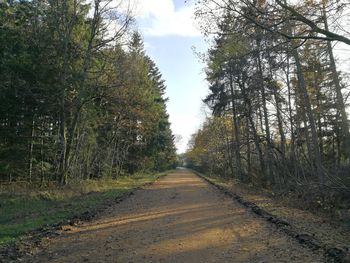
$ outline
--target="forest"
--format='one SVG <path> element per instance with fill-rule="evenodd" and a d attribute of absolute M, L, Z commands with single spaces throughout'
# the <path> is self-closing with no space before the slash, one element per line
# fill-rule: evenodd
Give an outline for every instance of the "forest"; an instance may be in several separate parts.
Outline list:
<path fill-rule="evenodd" d="M 349 48 L 350 40 L 347 36 L 347 16 L 349 12 L 349 1 L 316 0 L 298 1 L 292 5 L 283 0 L 269 1 L 201 0 L 197 2 L 196 16 L 205 36 L 209 39 L 211 46 L 204 59 L 206 63 L 205 74 L 210 91 L 203 101 L 211 111 L 199 130 L 192 136 L 185 158 L 188 166 L 203 172 L 237 180 L 257 187 L 291 195 L 298 200 L 312 202 L 313 207 L 320 207 L 329 210 L 349 208 L 350 172 L 349 160 L 350 156 L 350 139 L 348 114 L 349 76 L 336 57 L 346 58 L 346 48 Z M 337 46 L 344 47 L 343 51 L 334 51 Z"/>
<path fill-rule="evenodd" d="M 24 1 L 0 1 L 0 183 L 23 182 L 30 185 L 43 186 L 53 183 L 60 185 L 91 179 L 116 178 L 121 175 L 133 174 L 139 172 L 163 171 L 174 166 L 176 155 L 176 151 L 166 108 L 165 82 L 157 66 L 145 52 L 142 36 L 137 32 L 131 8 L 125 1 L 110 1 L 42 0 Z"/>
<path fill-rule="evenodd" d="M 133 0 L 0 0 L 0 262 L 149 262 L 286 263 L 350 263 L 350 128 L 349 116 L 350 0 L 136 0 L 145 11 L 140 15 Z M 202 120 L 191 113 L 202 102 Z M 180 140 L 182 136 L 189 139 L 187 151 L 180 154 L 183 144 Z M 198 80 L 197 66 L 202 64 L 205 81 Z M 207 43 L 205 51 L 189 45 Z M 198 28 L 191 27 L 187 22 L 193 22 Z"/>

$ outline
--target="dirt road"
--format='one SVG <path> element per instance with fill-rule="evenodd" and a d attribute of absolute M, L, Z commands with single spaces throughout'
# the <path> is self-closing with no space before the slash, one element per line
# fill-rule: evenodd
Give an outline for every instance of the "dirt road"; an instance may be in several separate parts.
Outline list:
<path fill-rule="evenodd" d="M 325 262 L 320 255 L 315 254 L 292 239 L 279 232 L 274 226 L 259 218 L 243 207 L 192 173 L 180 170 L 163 178 L 154 184 L 143 189 L 136 191 L 134 195 L 122 202 L 113 206 L 96 220 L 64 231 L 61 235 L 44 244 L 44 249 L 36 253 L 33 258 L 26 259 L 27 262 L 119 262 L 123 263 L 170 262 L 178 263 L 187 262 L 193 263 L 202 262 L 304 262 Z"/>

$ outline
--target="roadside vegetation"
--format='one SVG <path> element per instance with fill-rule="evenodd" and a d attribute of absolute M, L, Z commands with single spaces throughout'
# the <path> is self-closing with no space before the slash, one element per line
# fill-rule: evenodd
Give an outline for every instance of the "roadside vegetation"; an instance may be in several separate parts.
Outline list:
<path fill-rule="evenodd" d="M 131 191 L 148 183 L 152 183 L 160 177 L 168 174 L 164 172 L 148 174 L 144 173 L 135 174 L 131 176 L 124 176 L 117 179 L 93 180 L 88 180 L 74 184 L 70 184 L 63 188 L 58 186 L 52 186 L 44 188 L 32 189 L 25 187 L 21 187 L 17 184 L 9 185 L 1 189 L 0 194 L 0 247 L 14 242 L 29 231 L 48 225 L 63 223 L 67 223 L 70 219 L 81 216 L 83 213 L 90 214 L 107 204 L 115 202 L 117 198 Z"/>
<path fill-rule="evenodd" d="M 162 171 L 172 167 L 176 159 L 174 141 L 166 109 L 165 83 L 157 66 L 145 53 L 142 37 L 135 29 L 132 13 L 124 1 L 97 1 L 71 0 L 58 1 L 36 0 L 34 1 L 0 1 L 0 8 L 0 160 L 0 184 L 17 182 L 43 186 L 56 182 L 63 186 L 71 181 L 76 182 L 92 179 L 98 179 L 148 171 Z"/>
<path fill-rule="evenodd" d="M 134 188 L 155 180 L 161 172 L 174 168 L 176 159 L 176 151 L 166 108 L 165 83 L 157 66 L 145 52 L 142 37 L 136 30 L 133 13 L 126 1 L 44 0 L 0 1 L 0 191 L 0 246 L 9 243 L 28 231 L 41 226 L 58 222 L 92 209 Z"/>
<path fill-rule="evenodd" d="M 224 1 L 198 0 L 196 14 L 204 34 L 211 38 L 211 46 L 205 58 L 207 64 L 205 72 L 210 91 L 207 97 L 203 100 L 212 113 L 192 137 L 184 160 L 188 166 L 207 174 L 218 175 L 227 179 L 234 178 L 239 181 L 261 189 L 267 189 L 281 195 L 286 196 L 306 207 L 336 215 L 340 214 L 350 216 L 350 140 L 348 111 L 349 77 L 336 58 L 345 55 L 334 47 L 335 44 L 346 49 L 350 43 L 347 32 L 342 29 L 346 23 L 344 19 L 350 10 L 348 1 Z"/>

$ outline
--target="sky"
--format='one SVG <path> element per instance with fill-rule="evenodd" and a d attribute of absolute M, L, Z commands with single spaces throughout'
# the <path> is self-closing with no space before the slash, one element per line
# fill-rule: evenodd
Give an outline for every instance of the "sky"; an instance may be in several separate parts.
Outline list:
<path fill-rule="evenodd" d="M 194 17 L 194 5 L 190 3 L 185 3 L 185 0 L 136 0 L 135 12 L 138 29 L 143 36 L 147 55 L 153 59 L 159 68 L 166 83 L 167 87 L 167 95 L 169 99 L 167 107 L 172 129 L 174 135 L 183 137 L 181 141 L 177 143 L 178 152 L 181 153 L 185 151 L 191 134 L 195 133 L 203 121 L 204 117 L 202 110 L 202 100 L 208 92 L 203 71 L 204 66 L 195 54 L 193 47 L 198 52 L 205 52 L 208 46 L 195 24 Z"/>

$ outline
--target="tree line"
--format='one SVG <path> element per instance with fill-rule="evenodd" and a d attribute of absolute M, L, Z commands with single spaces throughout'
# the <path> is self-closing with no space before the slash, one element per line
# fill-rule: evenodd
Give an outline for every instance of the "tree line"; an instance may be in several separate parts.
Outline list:
<path fill-rule="evenodd" d="M 348 2 L 327 0 L 315 1 L 311 0 L 289 3 L 285 0 L 266 1 L 248 0 L 241 1 L 229 0 L 220 1 L 212 0 L 197 1 L 197 18 L 205 35 L 210 37 L 211 46 L 206 57 L 206 76 L 210 91 L 204 102 L 212 112 L 201 127 L 192 137 L 186 157 L 188 164 L 194 168 L 229 177 L 234 177 L 244 182 L 255 184 L 266 188 L 313 191 L 319 194 L 334 193 L 349 197 L 350 178 L 349 174 L 350 140 L 347 100 L 349 94 L 347 74 L 340 71 L 334 53 L 335 41 L 350 44 L 349 40 L 341 30 L 344 25 L 343 17 L 349 10 Z"/>
<path fill-rule="evenodd" d="M 97 0 L 92 1 L 74 0 L 10 0 L 0 1 L 0 181 L 23 181 L 40 184 L 55 181 L 63 185 L 72 180 L 111 177 L 143 171 L 155 171 L 167 169 L 173 166 L 175 161 L 175 146 L 166 109 L 165 83 L 157 66 L 145 53 L 141 34 L 132 31 L 134 22 L 130 8 L 125 1 Z"/>

